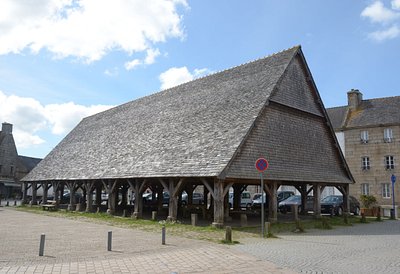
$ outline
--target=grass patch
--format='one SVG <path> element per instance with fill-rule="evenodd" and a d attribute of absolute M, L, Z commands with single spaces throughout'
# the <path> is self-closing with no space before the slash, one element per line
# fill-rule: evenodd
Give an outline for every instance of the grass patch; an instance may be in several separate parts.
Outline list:
<path fill-rule="evenodd" d="M 43 211 L 40 206 L 19 206 L 17 210 L 50 216 L 66 218 L 77 220 L 103 224 L 126 228 L 137 229 L 148 232 L 161 233 L 162 226 L 165 226 L 168 235 L 178 236 L 187 238 L 210 241 L 217 243 L 224 243 L 221 239 L 225 239 L 225 229 L 219 229 L 210 225 L 206 226 L 192 226 L 189 224 L 183 224 L 178 221 L 176 222 L 155 221 L 142 219 L 135 219 L 128 217 L 113 216 L 106 213 L 91 213 L 61 210 L 55 211 Z M 328 229 L 322 223 L 321 219 L 305 218 L 297 224 L 294 222 L 279 222 L 271 224 L 267 238 L 275 238 L 282 233 L 292 233 L 296 230 L 299 232 L 314 229 Z M 261 227 L 259 226 L 237 227 L 232 227 L 233 237 L 235 239 L 234 243 L 239 243 L 237 240 L 244 238 L 259 238 L 261 233 Z M 349 224 L 345 224 L 343 217 L 335 217 L 330 218 L 323 217 L 330 228 L 341 226 L 352 225 L 356 223 L 360 223 L 360 217 L 354 216 L 348 216 L 347 220 Z"/>

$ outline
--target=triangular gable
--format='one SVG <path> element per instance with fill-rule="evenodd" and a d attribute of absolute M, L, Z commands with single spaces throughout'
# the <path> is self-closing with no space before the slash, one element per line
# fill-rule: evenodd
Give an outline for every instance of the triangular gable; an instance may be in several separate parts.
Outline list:
<path fill-rule="evenodd" d="M 221 175 L 222 178 L 250 178 L 257 179 L 259 175 L 254 166 L 256 159 L 260 157 L 266 157 L 270 164 L 269 168 L 265 173 L 266 179 L 284 181 L 313 182 L 346 183 L 351 183 L 353 179 L 338 145 L 334 132 L 328 121 L 326 112 L 321 101 L 300 49 L 299 54 L 290 63 L 270 98 L 269 103 L 257 119 L 252 129 L 227 168 Z"/>

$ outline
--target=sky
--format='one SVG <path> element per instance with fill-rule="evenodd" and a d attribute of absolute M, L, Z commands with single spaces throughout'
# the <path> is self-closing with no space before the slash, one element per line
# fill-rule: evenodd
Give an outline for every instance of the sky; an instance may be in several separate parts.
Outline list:
<path fill-rule="evenodd" d="M 13 123 L 13 133 L 19 155 L 43 158 L 85 117 L 124 103 L 197 78 L 242 64 L 300 44 L 325 107 L 347 105 L 347 92 L 353 88 L 361 91 L 365 99 L 394 96 L 399 96 L 400 52 L 400 0 L 220 0 L 54 0 L 1 0 L 0 5 L 0 122 Z"/>

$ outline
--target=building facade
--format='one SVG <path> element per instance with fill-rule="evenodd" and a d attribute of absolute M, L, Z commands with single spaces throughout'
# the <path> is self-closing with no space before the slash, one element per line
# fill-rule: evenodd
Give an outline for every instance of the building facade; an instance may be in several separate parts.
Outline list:
<path fill-rule="evenodd" d="M 392 190 L 391 175 L 400 176 L 400 167 L 399 163 L 400 159 L 400 96 L 394 97 L 363 100 L 361 91 L 356 90 L 352 90 L 348 92 L 348 105 L 344 106 L 327 109 L 328 114 L 335 131 L 338 141 L 352 174 L 355 178 L 356 184 L 350 186 L 350 192 L 358 199 L 362 194 L 376 196 L 379 205 L 385 208 L 391 208 L 394 196 L 396 206 L 400 201 L 400 194 L 398 183 L 394 185 L 394 194 Z"/>
<path fill-rule="evenodd" d="M 17 150 L 13 136 L 12 132 L 13 128 L 13 125 L 8 123 L 2 123 L 2 129 L 0 132 L 0 197 L 5 198 L 17 197 L 17 198 L 21 196 L 21 185 L 20 180 L 32 170 L 37 164 L 41 159 L 23 156 L 19 156 Z"/>

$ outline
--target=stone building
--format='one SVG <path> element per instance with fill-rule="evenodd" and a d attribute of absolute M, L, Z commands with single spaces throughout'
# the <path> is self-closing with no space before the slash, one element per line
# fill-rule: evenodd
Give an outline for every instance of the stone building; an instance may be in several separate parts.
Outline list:
<path fill-rule="evenodd" d="M 347 93 L 348 97 L 348 106 L 335 107 L 327 109 L 331 121 L 335 131 L 344 155 L 357 184 L 350 185 L 350 190 L 358 199 L 361 194 L 373 195 L 378 199 L 378 204 L 385 208 L 391 208 L 393 195 L 391 181 L 391 175 L 400 176 L 399 170 L 400 156 L 400 96 L 374 99 L 363 100 L 362 93 L 358 90 L 352 90 Z M 395 185 L 395 192 L 396 206 L 400 201 L 400 192 L 397 182 Z M 387 215 L 388 210 L 385 211 Z"/>
<path fill-rule="evenodd" d="M 41 159 L 23 156 L 18 156 L 17 150 L 12 133 L 13 125 L 8 123 L 2 123 L 2 129 L 0 132 L 0 193 L 1 197 L 6 198 L 21 196 L 21 184 L 20 180 L 32 170 L 37 164 Z"/>
<path fill-rule="evenodd" d="M 295 186 L 301 193 L 304 207 L 308 194 L 313 190 L 315 203 L 314 214 L 320 216 L 320 193 L 325 186 L 336 186 L 347 199 L 349 186 L 354 181 L 337 143 L 334 132 L 300 47 L 295 47 L 285 51 L 183 84 L 122 105 L 84 119 L 24 179 L 27 188 L 32 185 L 34 192 L 40 186 L 45 190 L 52 186 L 55 191 L 54 198 L 58 201 L 65 185 L 72 195 L 80 187 L 86 195 L 86 209 L 91 212 L 94 194 L 98 205 L 101 200 L 102 190 L 108 194 L 108 211 L 113 214 L 126 204 L 126 195 L 129 188 L 135 192 L 133 216 L 139 217 L 143 209 L 142 193 L 149 188 L 163 198 L 163 190 L 169 192 L 168 219 L 178 219 L 178 201 L 183 190 L 190 195 L 195 187 L 201 184 L 204 188 L 204 197 L 209 197 L 205 204 L 215 226 L 220 226 L 229 219 L 228 190 L 234 188 L 234 210 L 239 204 L 241 194 L 248 185 L 258 185 L 261 177 L 255 168 L 255 160 L 262 156 L 269 160 L 269 168 L 264 175 L 265 182 L 264 190 L 269 196 L 269 221 L 277 221 L 277 188 L 282 185 Z M 69 206 L 75 206 L 72 197 Z M 119 193 L 123 199 L 118 203 Z"/>

